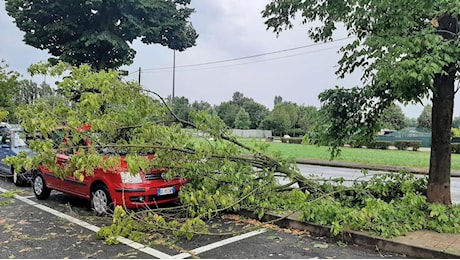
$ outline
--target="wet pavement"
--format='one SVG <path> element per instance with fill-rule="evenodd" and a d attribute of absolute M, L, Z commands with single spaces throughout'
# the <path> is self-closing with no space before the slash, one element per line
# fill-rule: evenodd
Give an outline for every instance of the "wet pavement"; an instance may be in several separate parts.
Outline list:
<path fill-rule="evenodd" d="M 89 208 L 89 202 L 54 191 L 50 199 L 43 201 L 36 200 L 30 187 L 17 188 L 7 179 L 0 178 L 0 230 L 2 234 L 0 241 L 0 259 L 19 258 L 25 259 L 36 258 L 43 259 L 72 258 L 106 258 L 230 258 L 277 258 L 403 258 L 404 255 L 391 253 L 375 248 L 342 243 L 330 238 L 314 236 L 307 232 L 292 228 L 285 229 L 232 215 L 226 215 L 211 220 L 207 223 L 215 233 L 211 235 L 203 235 L 195 236 L 192 240 L 180 239 L 163 240 L 162 244 L 155 242 L 140 244 L 127 239 L 120 238 L 121 244 L 107 245 L 103 241 L 96 238 L 95 232 L 102 226 L 111 225 L 111 217 L 97 217 Z M 218 235 L 240 230 L 246 231 L 237 235 Z M 19 193 L 12 197 L 7 196 L 14 193 Z"/>

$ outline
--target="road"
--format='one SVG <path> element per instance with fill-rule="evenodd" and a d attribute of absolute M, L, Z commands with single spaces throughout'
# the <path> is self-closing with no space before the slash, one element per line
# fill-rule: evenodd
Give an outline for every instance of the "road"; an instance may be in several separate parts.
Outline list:
<path fill-rule="evenodd" d="M 0 231 L 2 235 L 0 239 L 0 259 L 17 258 L 23 259 L 32 258 L 46 258 L 50 259 L 67 258 L 124 258 L 173 258 L 177 259 L 192 258 L 235 258 L 244 259 L 317 258 L 329 259 L 334 258 L 344 259 L 349 258 L 404 258 L 405 256 L 379 250 L 351 244 L 346 245 L 324 237 L 316 237 L 298 230 L 278 228 L 274 226 L 263 226 L 255 221 L 245 222 L 238 216 L 232 218 L 227 216 L 217 217 L 208 221 L 209 226 L 217 233 L 213 235 L 205 235 L 195 236 L 192 240 L 180 239 L 174 239 L 165 234 L 164 239 L 171 239 L 172 243 L 155 243 L 151 241 L 143 245 L 124 238 L 118 245 L 105 245 L 103 241 L 96 239 L 95 233 L 102 226 L 110 225 L 113 220 L 109 217 L 97 217 L 89 209 L 89 202 L 54 191 L 48 200 L 40 201 L 34 197 L 31 187 L 15 187 L 11 179 L 0 178 L 0 195 L 8 191 L 17 190 L 23 191 L 12 199 L 7 196 L 0 196 Z M 244 229 L 245 233 L 235 236 L 219 235 L 219 232 L 227 232 Z M 259 228 L 246 231 L 246 228 L 255 227 Z"/>
<path fill-rule="evenodd" d="M 303 164 L 298 164 L 299 169 L 304 176 L 308 176 L 312 174 L 320 177 L 325 179 L 343 177 L 347 181 L 343 184 L 351 184 L 353 180 L 360 179 L 364 179 L 362 180 L 370 179 L 372 175 L 388 173 L 389 172 L 369 170 L 367 176 L 364 176 L 361 170 L 357 169 L 345 168 L 333 167 L 319 166 Z M 453 204 L 460 204 L 460 177 L 451 177 L 451 195 Z M 415 175 L 418 176 L 423 177 L 423 175 Z"/>

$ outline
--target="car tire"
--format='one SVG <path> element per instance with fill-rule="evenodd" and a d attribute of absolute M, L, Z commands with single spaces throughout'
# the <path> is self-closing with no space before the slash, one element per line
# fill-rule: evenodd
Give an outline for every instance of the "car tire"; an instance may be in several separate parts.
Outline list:
<path fill-rule="evenodd" d="M 107 215 L 112 208 L 112 200 L 110 194 L 107 189 L 105 185 L 101 184 L 97 184 L 91 191 L 91 207 L 97 215 Z"/>
<path fill-rule="evenodd" d="M 34 193 L 37 199 L 44 200 L 48 198 L 49 198 L 51 191 L 46 185 L 45 181 L 42 175 L 41 174 L 37 174 L 34 178 L 33 180 L 33 184 L 32 185 Z"/>
<path fill-rule="evenodd" d="M 21 187 L 29 185 L 29 182 L 25 176 L 25 171 L 23 170 L 19 173 L 15 174 L 13 165 L 12 167 L 11 165 L 11 172 L 13 176 L 13 182 L 16 186 Z"/>

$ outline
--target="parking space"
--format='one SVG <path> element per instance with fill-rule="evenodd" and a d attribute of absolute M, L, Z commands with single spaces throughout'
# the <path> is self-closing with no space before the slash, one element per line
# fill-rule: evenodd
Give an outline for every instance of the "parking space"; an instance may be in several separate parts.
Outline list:
<path fill-rule="evenodd" d="M 121 244 L 108 246 L 101 240 L 96 239 L 95 232 L 102 226 L 110 225 L 112 221 L 110 217 L 98 217 L 90 210 L 88 202 L 55 191 L 48 200 L 42 201 L 36 200 L 30 187 L 15 187 L 9 179 L 0 178 L 0 192 L 15 190 L 22 190 L 21 194 L 13 198 L 0 197 L 0 230 L 3 234 L 0 243 L 0 258 L 159 258 L 174 258 L 178 259 L 191 258 L 381 258 L 402 257 L 395 255 L 353 245 L 346 245 L 323 238 L 312 237 L 308 233 L 297 230 L 281 229 L 274 226 L 265 225 L 253 220 L 242 219 L 234 215 L 226 215 L 207 221 L 213 235 L 202 235 L 196 236 L 191 240 L 172 238 L 162 243 L 148 243 L 140 244 L 120 237 Z M 235 235 L 236 231 L 244 231 Z"/>

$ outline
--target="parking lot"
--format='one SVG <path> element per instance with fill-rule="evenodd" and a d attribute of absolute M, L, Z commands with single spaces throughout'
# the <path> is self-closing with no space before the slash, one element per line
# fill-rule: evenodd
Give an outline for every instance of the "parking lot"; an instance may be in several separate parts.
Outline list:
<path fill-rule="evenodd" d="M 308 233 L 297 230 L 285 229 L 265 225 L 253 220 L 243 220 L 233 215 L 226 215 L 208 221 L 209 225 L 216 234 L 195 236 L 192 240 L 180 239 L 166 239 L 159 243 L 154 242 L 144 245 L 123 238 L 119 238 L 120 243 L 116 245 L 107 245 L 101 240 L 97 239 L 95 233 L 103 226 L 110 225 L 113 220 L 109 217 L 98 217 L 89 208 L 89 202 L 54 191 L 48 200 L 40 201 L 35 198 L 31 187 L 16 187 L 9 178 L 0 178 L 0 193 L 9 194 L 4 192 L 20 190 L 21 192 L 13 198 L 6 196 L 0 196 L 0 228 L 2 235 L 0 242 L 0 258 L 155 258 L 320 258 L 401 258 L 402 256 L 369 248 L 359 247 L 355 245 L 347 245 L 325 238 L 312 237 Z M 217 234 L 238 230 L 248 230 L 235 236 Z"/>

